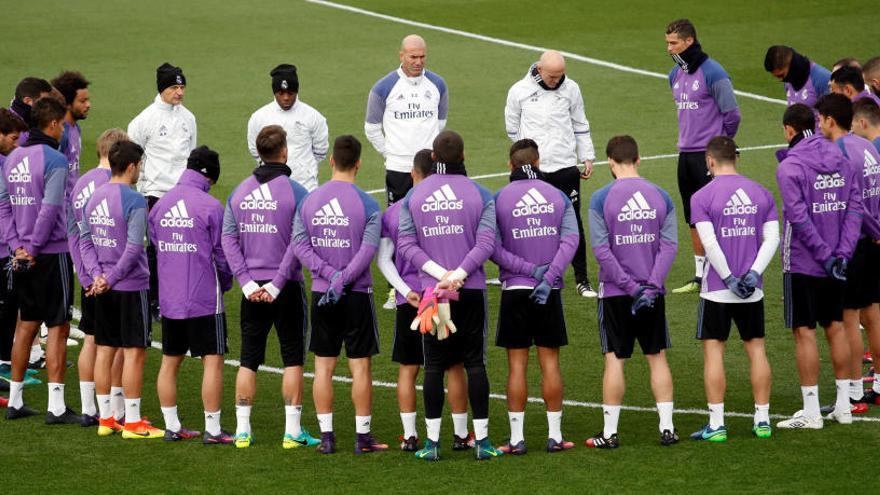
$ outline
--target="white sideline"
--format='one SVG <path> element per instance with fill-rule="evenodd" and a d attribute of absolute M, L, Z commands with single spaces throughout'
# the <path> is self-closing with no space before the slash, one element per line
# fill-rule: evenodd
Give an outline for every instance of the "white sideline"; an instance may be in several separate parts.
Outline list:
<path fill-rule="evenodd" d="M 530 51 L 545 52 L 548 48 L 511 41 L 464 31 L 383 14 L 352 6 L 340 4 L 324 0 L 305 0 L 306 2 L 403 24 L 460 36 L 486 42 Z M 668 75 L 610 62 L 565 51 L 560 51 L 565 57 L 590 64 L 625 72 L 656 78 L 667 80 Z M 782 105 L 787 105 L 787 101 L 744 91 L 734 90 L 735 94 L 742 97 Z"/>
<path fill-rule="evenodd" d="M 783 148 L 787 146 L 786 144 L 772 144 L 768 145 L 761 145 L 739 148 L 739 152 L 772 149 Z M 678 153 L 674 153 L 672 154 L 664 154 L 640 157 L 641 162 L 654 160 L 674 158 L 678 157 Z M 508 176 L 510 172 L 505 172 L 471 176 L 469 177 L 474 180 Z M 385 193 L 385 188 L 366 191 L 369 194 L 376 194 Z M 594 162 L 594 165 L 603 165 L 609 163 L 603 160 Z"/>
<path fill-rule="evenodd" d="M 601 409 L 603 405 L 599 403 L 571 400 L 564 400 L 563 405 L 570 407 L 576 407 L 594 409 Z M 673 413 L 689 415 L 708 415 L 708 410 L 690 409 L 675 409 Z M 623 405 L 622 410 L 641 412 L 656 412 L 655 408 L 636 406 L 629 406 Z M 372 385 L 376 387 L 396 389 L 398 383 L 373 380 Z M 270 373 L 282 375 L 284 369 L 265 365 L 261 365 L 258 370 Z M 726 411 L 725 416 L 732 417 L 753 418 L 753 413 L 732 412 Z M 880 417 L 863 417 L 853 416 L 853 421 L 874 422 L 880 422 Z M 331 380 L 342 383 L 352 383 L 352 378 L 344 376 L 338 376 L 334 375 Z M 240 361 L 232 359 L 227 359 L 223 362 L 230 367 L 240 367 Z M 490 398 L 506 401 L 507 397 L 503 394 L 490 393 Z M 527 402 L 543 404 L 543 399 L 538 397 L 528 397 Z M 770 418 L 781 419 L 786 419 L 790 416 L 779 414 L 770 414 Z M 158 350 L 162 350 L 162 343 L 154 341 L 151 346 Z M 314 378 L 314 374 L 306 371 L 303 375 L 307 378 Z M 417 385 L 416 390 L 422 390 L 422 386 Z"/>

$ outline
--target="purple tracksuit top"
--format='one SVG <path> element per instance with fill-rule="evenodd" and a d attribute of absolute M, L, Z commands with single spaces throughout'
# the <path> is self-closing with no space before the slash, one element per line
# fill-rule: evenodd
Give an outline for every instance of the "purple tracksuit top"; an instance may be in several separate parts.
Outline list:
<path fill-rule="evenodd" d="M 874 240 L 880 240 L 880 155 L 872 142 L 853 134 L 849 134 L 837 140 L 838 145 L 852 168 L 856 171 L 860 181 L 863 207 L 862 228 L 862 237 L 867 237 Z"/>
<path fill-rule="evenodd" d="M 800 141 L 791 148 L 777 169 L 777 179 L 783 203 L 783 214 L 782 263 L 784 272 L 798 273 L 818 277 L 827 276 L 822 264 L 833 255 L 850 259 L 860 236 L 863 211 L 861 188 L 858 172 L 851 167 L 837 145 L 819 135 L 813 135 Z"/>
<path fill-rule="evenodd" d="M 437 280 L 421 270 L 426 262 L 433 261 L 450 271 L 460 267 L 468 274 L 463 286 L 467 289 L 485 289 L 485 276 L 483 264 L 493 254 L 496 232 L 494 198 L 490 192 L 466 176 L 437 173 L 426 178 L 411 190 L 403 200 L 400 216 L 399 254 L 420 269 L 420 290 L 437 285 Z"/>
<path fill-rule="evenodd" d="M 677 225 L 673 202 L 667 192 L 644 178 L 625 178 L 615 180 L 597 191 L 591 196 L 589 218 L 591 244 L 600 268 L 599 298 L 627 295 L 633 296 L 642 284 L 656 285 L 663 293 L 665 279 L 674 260 L 677 250 Z"/>
<path fill-rule="evenodd" d="M 419 279 L 419 270 L 405 259 L 399 253 L 399 227 L 400 209 L 403 203 L 398 201 L 388 207 L 382 217 L 381 238 L 390 238 L 395 247 L 395 254 L 394 258 L 395 266 L 399 275 L 410 288 L 417 291 L 420 286 Z M 397 306 L 407 302 L 405 295 L 395 291 Z"/>
<path fill-rule="evenodd" d="M 68 202 L 67 214 L 68 222 L 68 246 L 75 270 L 82 287 L 88 287 L 94 282 L 83 265 L 80 247 L 80 237 L 85 207 L 96 189 L 110 181 L 111 171 L 105 168 L 93 168 L 78 179 L 70 193 L 71 201 Z"/>
<path fill-rule="evenodd" d="M 60 143 L 59 151 L 67 157 L 68 165 L 68 178 L 65 193 L 65 205 L 69 202 L 74 187 L 79 177 L 80 161 L 80 157 L 82 149 L 81 127 L 77 124 L 70 125 L 67 121 L 63 123 L 64 133 Z"/>
<path fill-rule="evenodd" d="M 301 185 L 284 174 L 262 183 L 252 174 L 242 182 L 231 194 L 226 205 L 223 222 L 222 247 L 230 268 L 241 286 L 253 281 L 270 281 L 280 290 L 290 281 L 303 282 L 301 266 L 296 258 L 284 256 L 292 240 L 292 227 L 296 209 L 308 192 Z"/>
<path fill-rule="evenodd" d="M 763 227 L 766 222 L 778 220 L 775 202 L 771 193 L 759 183 L 740 175 L 724 175 L 714 177 L 711 182 L 695 193 L 691 198 L 692 218 L 693 222 L 710 222 L 721 250 L 733 275 L 741 276 L 750 270 L 756 258 L 763 240 Z M 710 264 L 707 276 L 702 286 L 702 293 L 728 289 L 717 272 Z M 763 288 L 761 279 L 757 288 Z"/>
<path fill-rule="evenodd" d="M 185 170 L 175 186 L 154 205 L 149 214 L 149 232 L 151 243 L 157 247 L 157 265 L 159 285 L 159 300 L 162 316 L 174 319 L 184 319 L 224 313 L 223 293 L 232 287 L 232 275 L 221 246 L 224 210 L 222 204 L 208 193 L 210 186 L 208 179 L 196 171 Z"/>
<path fill-rule="evenodd" d="M 720 64 L 713 59 L 709 58 L 701 64 L 693 74 L 681 70 L 679 66 L 674 67 L 668 77 L 669 82 L 677 108 L 679 132 L 678 149 L 682 152 L 704 151 L 710 139 L 719 135 L 735 137 L 741 118 L 729 76 Z"/>
<path fill-rule="evenodd" d="M 517 286 L 534 287 L 541 281 L 531 278 L 531 273 L 538 265 L 550 264 L 544 278 L 553 288 L 563 287 L 563 276 L 566 268 L 571 261 L 579 242 L 578 230 L 574 210 L 568 197 L 557 188 L 539 179 L 523 179 L 514 181 L 500 190 L 495 196 L 495 206 L 497 230 L 494 251 L 492 259 L 500 268 L 500 279 L 505 287 Z"/>
<path fill-rule="evenodd" d="M 144 244 L 147 222 L 147 204 L 144 197 L 125 184 L 108 182 L 96 189 L 85 208 L 80 243 L 83 265 L 93 280 L 104 273 L 111 289 L 118 291 L 137 291 L 149 289 L 149 272 Z"/>
<path fill-rule="evenodd" d="M 3 220 L 7 244 L 12 251 L 22 246 L 33 256 L 40 254 L 62 253 L 68 251 L 64 198 L 68 172 L 68 164 L 65 156 L 47 144 L 35 144 L 17 148 L 10 153 L 3 165 L 0 186 L 0 216 Z"/>
<path fill-rule="evenodd" d="M 308 195 L 299 206 L 294 222 L 294 239 L 290 255 L 295 255 L 312 273 L 312 291 L 321 293 L 327 291 L 331 277 L 336 271 L 341 271 L 344 285 L 356 292 L 372 293 L 372 283 L 370 263 L 378 247 L 381 231 L 381 213 L 378 203 L 365 192 L 353 184 L 345 181 L 331 180 L 319 187 Z"/>

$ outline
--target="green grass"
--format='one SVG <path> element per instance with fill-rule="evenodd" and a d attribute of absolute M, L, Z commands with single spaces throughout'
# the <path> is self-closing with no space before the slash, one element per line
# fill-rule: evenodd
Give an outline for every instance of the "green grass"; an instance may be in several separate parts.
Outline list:
<path fill-rule="evenodd" d="M 63 69 L 80 69 L 92 82 L 93 111 L 84 123 L 84 169 L 94 162 L 94 141 L 104 128 L 125 126 L 155 96 L 154 69 L 165 60 L 184 68 L 189 82 L 186 104 L 198 118 L 199 142 L 219 150 L 224 170 L 213 194 L 223 199 L 253 166 L 245 145 L 247 117 L 272 97 L 268 71 L 280 62 L 299 66 L 302 98 L 327 116 L 332 136 L 351 132 L 366 144 L 359 182 L 366 190 L 383 187 L 382 162 L 363 137 L 362 124 L 368 90 L 379 77 L 396 67 L 398 41 L 409 32 L 421 32 L 429 43 L 429 67 L 445 77 L 450 89 L 450 127 L 465 136 L 469 170 L 473 175 L 503 172 L 508 144 L 502 125 L 506 91 L 537 57 L 537 53 L 407 26 L 299 1 L 197 2 L 46 2 L 38 15 L 18 15 L 4 26 L 0 94 L 9 96 L 24 74 L 51 78 Z M 429 466 L 397 451 L 356 457 L 349 452 L 354 437 L 348 385 L 338 383 L 335 420 L 341 453 L 323 458 L 310 450 L 282 451 L 283 416 L 279 375 L 261 372 L 253 422 L 257 444 L 247 451 L 182 444 L 124 442 L 118 438 L 98 439 L 92 429 L 44 427 L 40 421 L 0 422 L 0 462 L 5 493 L 33 493 L 63 486 L 70 491 L 180 492 L 383 491 L 522 492 L 572 490 L 771 492 L 819 491 L 861 487 L 870 477 L 880 435 L 876 423 L 859 423 L 846 427 L 830 424 L 820 432 L 777 432 L 767 442 L 751 438 L 749 418 L 729 418 L 730 441 L 724 445 L 684 443 L 666 450 L 657 446 L 656 413 L 623 411 L 620 428 L 623 447 L 616 452 L 594 452 L 581 447 L 553 457 L 540 452 L 547 433 L 541 405 L 527 406 L 526 437 L 533 452 L 527 456 L 476 464 L 469 455 L 449 452 L 450 420 L 444 417 L 444 461 Z M 800 2 L 797 9 L 779 3 L 706 1 L 691 4 L 688 9 L 643 0 L 612 6 L 606 2 L 430 1 L 351 0 L 350 4 L 392 15 L 534 45 L 551 47 L 665 74 L 673 64 L 664 51 L 663 30 L 669 20 L 686 15 L 696 22 L 704 48 L 728 69 L 737 89 L 782 99 L 781 85 L 763 71 L 763 52 L 769 44 L 788 43 L 827 67 L 841 56 L 872 57 L 862 39 L 829 33 L 872 33 L 873 23 L 856 2 Z M 629 133 L 638 138 L 643 156 L 674 153 L 676 135 L 674 107 L 666 81 L 571 61 L 567 73 L 580 83 L 599 151 L 613 134 Z M 570 288 L 565 293 L 570 345 L 561 351 L 567 399 L 600 403 L 602 359 L 599 351 L 595 301 L 578 299 Z M 701 347 L 694 339 L 697 296 L 678 296 L 666 300 L 674 347 L 669 352 L 678 408 L 704 408 Z M 801 407 L 791 336 L 782 323 L 780 269 L 774 261 L 766 277 L 767 348 L 774 374 L 771 413 L 790 413 Z M 740 98 L 744 121 L 736 141 L 742 146 L 781 143 L 781 105 Z M 727 357 L 729 411 L 752 411 L 747 361 L 736 338 Z M 186 425 L 201 429 L 200 364 L 193 360 L 183 365 L 180 382 L 180 415 Z M 374 430 L 379 438 L 393 444 L 400 430 L 394 389 L 374 388 Z M 601 412 L 595 408 L 567 407 L 563 430 L 577 444 L 601 428 Z M 382 352 L 374 361 L 374 379 L 395 382 L 397 368 L 390 360 L 393 313 L 379 309 Z M 645 361 L 637 355 L 628 366 L 627 405 L 653 406 Z M 741 170 L 775 191 L 773 153 L 769 150 L 743 153 Z M 645 162 L 641 172 L 677 197 L 674 158 Z M 162 424 L 154 387 L 160 354 L 148 352 L 143 412 Z M 686 229 L 680 229 L 681 252 L 668 280 L 675 287 L 692 276 L 693 264 Z M 492 392 L 504 392 L 506 366 L 504 352 L 490 345 L 489 370 Z M 227 295 L 231 359 L 239 357 L 238 289 Z M 504 401 L 491 400 L 491 436 L 499 444 L 508 433 Z M 227 366 L 223 425 L 234 429 L 233 389 L 235 369 Z M 827 347 L 822 343 L 822 402 L 832 401 L 833 384 Z M 674 419 L 683 436 L 701 427 L 706 417 L 681 413 Z M 584 184 L 585 197 L 611 179 L 605 167 L 598 167 L 592 180 Z M 45 409 L 45 387 L 26 391 L 27 403 Z M 79 407 L 75 369 L 68 374 L 68 404 Z M 304 425 L 317 431 L 307 379 Z M 490 288 L 490 321 L 494 332 L 499 292 Z M 277 343 L 271 340 L 267 365 L 280 366 Z M 530 396 L 540 395 L 540 375 L 530 371 Z M 494 191 L 506 184 L 506 178 L 483 180 Z M 348 375 L 343 359 L 336 374 Z M 386 286 L 374 268 L 378 287 Z M 320 179 L 330 175 L 324 162 Z"/>

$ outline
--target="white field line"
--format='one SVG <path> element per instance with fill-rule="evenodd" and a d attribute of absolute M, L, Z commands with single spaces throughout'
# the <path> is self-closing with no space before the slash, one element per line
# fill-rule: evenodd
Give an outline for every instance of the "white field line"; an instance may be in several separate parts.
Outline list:
<path fill-rule="evenodd" d="M 324 0 L 305 0 L 309 3 L 315 4 L 402 24 L 441 32 L 495 44 L 541 53 L 549 48 L 501 39 L 451 28 L 401 18 Z M 629 73 L 667 80 L 668 75 L 615 63 L 565 51 L 560 52 L 567 58 L 598 66 Z M 787 105 L 787 101 L 744 91 L 735 90 L 735 94 L 742 97 L 781 105 Z"/>
<path fill-rule="evenodd" d="M 601 409 L 603 405 L 599 403 L 571 400 L 563 400 L 564 406 L 593 409 Z M 675 409 L 673 413 L 689 415 L 707 415 L 709 411 L 698 409 Z M 656 408 L 623 405 L 621 409 L 631 411 L 656 413 Z M 371 384 L 375 387 L 397 389 L 397 382 L 391 382 L 374 380 Z M 282 375 L 284 369 L 265 365 L 260 365 L 259 371 Z M 725 416 L 731 417 L 753 418 L 753 414 L 749 413 L 725 411 Z M 853 421 L 874 422 L 880 422 L 880 417 L 865 417 L 853 416 Z M 342 383 L 352 383 L 352 378 L 344 376 L 334 376 L 331 380 Z M 232 359 L 226 359 L 224 364 L 236 368 L 240 367 L 240 361 Z M 490 393 L 490 398 L 506 401 L 507 397 L 503 394 Z M 533 403 L 543 404 L 543 399 L 538 397 L 527 397 L 528 402 Z M 162 350 L 162 343 L 154 341 L 151 346 L 158 350 Z M 781 414 L 771 414 L 770 418 L 785 419 L 789 417 Z M 313 373 L 307 372 L 303 374 L 307 378 L 315 378 Z M 422 386 L 417 385 L 416 390 L 422 390 Z"/>
<path fill-rule="evenodd" d="M 786 144 L 773 144 L 769 145 L 762 145 L 738 148 L 740 152 L 760 150 L 783 148 L 787 146 Z M 641 162 L 656 160 L 674 158 L 678 157 L 678 153 L 671 154 L 665 154 L 640 157 Z M 511 172 L 508 171 L 504 172 L 472 176 L 469 177 L 476 180 L 489 178 L 504 177 L 508 176 Z M 385 188 L 366 191 L 369 194 L 376 194 L 385 193 Z M 594 162 L 594 165 L 603 165 L 609 163 L 603 160 Z"/>

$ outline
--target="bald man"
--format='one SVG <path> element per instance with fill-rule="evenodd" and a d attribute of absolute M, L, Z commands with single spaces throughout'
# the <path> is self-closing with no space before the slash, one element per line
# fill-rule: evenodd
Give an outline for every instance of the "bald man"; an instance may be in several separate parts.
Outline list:
<path fill-rule="evenodd" d="M 403 198 L 413 185 L 411 174 L 414 156 L 420 149 L 431 148 L 434 138 L 445 128 L 448 108 L 448 96 L 446 84 L 443 78 L 425 69 L 427 49 L 425 41 L 421 36 L 410 34 L 402 40 L 399 52 L 400 66 L 379 80 L 371 89 L 368 100 L 364 128 L 366 136 L 376 151 L 382 155 L 385 163 L 387 201 L 389 205 Z"/>
<path fill-rule="evenodd" d="M 585 115 L 583 98 L 578 84 L 566 76 L 565 58 L 557 51 L 551 50 L 543 53 L 539 61 L 531 65 L 524 77 L 515 83 L 509 90 L 505 110 L 506 131 L 511 140 L 531 139 L 538 143 L 541 159 L 541 168 L 546 181 L 558 188 L 570 199 L 575 210 L 579 234 L 579 243 L 572 262 L 579 295 L 586 297 L 596 297 L 597 293 L 592 289 L 587 272 L 586 249 L 580 204 L 580 180 L 589 178 L 592 173 L 595 154 L 590 132 L 590 125 Z M 579 163 L 585 165 L 582 172 L 578 167 Z"/>

